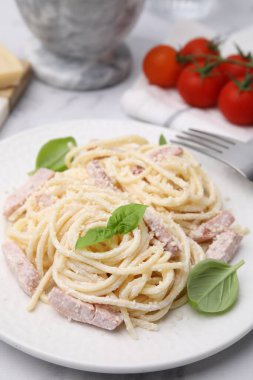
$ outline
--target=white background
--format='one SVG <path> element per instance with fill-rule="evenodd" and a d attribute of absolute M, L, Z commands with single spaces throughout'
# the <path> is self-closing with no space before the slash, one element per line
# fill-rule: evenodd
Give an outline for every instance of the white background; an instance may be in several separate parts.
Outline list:
<path fill-rule="evenodd" d="M 34 79 L 28 89 L 26 93 L 0 132 L 0 139 L 11 135 L 22 130 L 35 127 L 48 122 L 76 119 L 95 118 L 126 118 L 119 105 L 119 99 L 121 95 L 135 79 L 139 72 L 143 55 L 153 45 L 162 41 L 166 38 L 166 32 L 172 21 L 167 13 L 159 14 L 145 9 L 136 27 L 129 37 L 128 42 L 133 54 L 133 69 L 129 79 L 114 88 L 98 91 L 83 93 L 64 91 L 47 86 Z M 132 375 L 105 375 L 89 373 L 68 369 L 40 361 L 18 351 L 0 341 L 0 380 L 91 380 L 161 380 L 165 379 L 208 380 L 250 380 L 253 376 L 253 332 L 235 345 L 219 354 L 198 363 L 168 371 L 156 373 Z M 253 0 L 217 0 L 218 4 L 203 22 L 220 34 L 225 34 L 240 28 L 253 22 Z M 0 0 L 0 40 L 21 58 L 25 58 L 25 47 L 29 40 L 30 34 L 20 16 L 13 0 Z"/>

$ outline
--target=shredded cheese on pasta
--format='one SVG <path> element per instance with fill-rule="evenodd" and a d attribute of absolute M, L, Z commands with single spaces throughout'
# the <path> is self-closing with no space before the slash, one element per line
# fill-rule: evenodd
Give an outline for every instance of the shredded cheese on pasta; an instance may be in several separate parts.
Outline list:
<path fill-rule="evenodd" d="M 94 141 L 84 146 L 72 148 L 66 157 L 67 171 L 58 173 L 41 188 L 29 197 L 24 205 L 11 216 L 8 228 L 8 236 L 22 248 L 39 272 L 41 281 L 28 306 L 28 310 L 33 310 L 40 299 L 46 303 L 49 290 L 55 285 L 68 294 L 84 302 L 110 305 L 121 311 L 126 327 L 130 334 L 135 337 L 135 326 L 157 331 L 156 323 L 172 309 L 186 303 L 185 288 L 190 268 L 205 257 L 204 250 L 200 245 L 189 238 L 189 233 L 194 227 L 216 215 L 222 207 L 219 192 L 195 159 L 184 149 L 180 155 L 171 154 L 164 149 L 171 146 L 161 146 L 149 144 L 145 139 L 138 136 L 126 136 L 126 137 L 103 141 Z M 134 231 L 124 235 L 118 235 L 102 243 L 79 250 L 75 249 L 76 240 L 91 228 L 106 225 L 108 219 L 116 208 L 134 202 L 146 204 L 158 212 L 166 229 L 180 243 L 180 250 L 176 255 L 164 250 L 163 244 L 154 236 L 143 220 Z M 87 169 L 89 163 L 97 159 L 102 168 L 112 181 L 113 187 L 98 186 Z"/>

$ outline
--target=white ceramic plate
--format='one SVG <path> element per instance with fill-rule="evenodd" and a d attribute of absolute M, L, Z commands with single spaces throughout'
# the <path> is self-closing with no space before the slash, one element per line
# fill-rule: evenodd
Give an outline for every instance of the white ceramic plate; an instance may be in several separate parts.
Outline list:
<path fill-rule="evenodd" d="M 28 298 L 19 288 L 6 266 L 3 256 L 0 256 L 0 338 L 15 347 L 34 356 L 57 364 L 90 371 L 113 373 L 130 373 L 161 370 L 179 366 L 196 361 L 211 355 L 231 345 L 251 330 L 253 325 L 253 234 L 249 234 L 244 240 L 236 261 L 242 258 L 247 262 L 239 271 L 240 297 L 235 307 L 228 313 L 220 316 L 208 317 L 194 312 L 188 305 L 169 313 L 161 323 L 159 332 L 150 332 L 138 329 L 139 341 L 130 338 L 124 329 L 114 332 L 107 332 L 100 329 L 76 323 L 70 323 L 44 304 L 40 304 L 33 314 L 25 311 Z M 141 123 L 125 121 L 94 121 L 78 121 L 46 126 L 27 131 L 0 142 L 1 171 L 0 182 L 0 207 L 1 207 L 7 191 L 24 182 L 27 172 L 33 168 L 35 158 L 39 148 L 42 144 L 52 138 L 70 135 L 74 136 L 80 145 L 94 138 L 109 138 L 129 134 L 139 134 L 156 143 L 161 133 L 168 137 L 169 131 L 160 127 L 149 126 Z M 226 206 L 233 209 L 239 223 L 249 227 L 253 224 L 253 185 L 229 168 L 204 156 L 198 155 L 199 159 L 215 181 L 227 199 Z M 0 217 L 0 243 L 4 240 L 5 221 Z"/>

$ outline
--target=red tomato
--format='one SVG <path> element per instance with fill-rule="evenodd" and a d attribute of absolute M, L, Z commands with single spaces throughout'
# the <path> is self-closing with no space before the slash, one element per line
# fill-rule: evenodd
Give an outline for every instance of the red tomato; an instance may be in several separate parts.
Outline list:
<path fill-rule="evenodd" d="M 218 102 L 219 108 L 222 113 L 231 123 L 243 126 L 253 126 L 253 82 L 245 89 L 240 89 L 239 86 L 232 81 L 230 81 L 225 85 L 220 94 Z M 242 84 L 244 79 L 242 79 L 241 82 Z"/>
<path fill-rule="evenodd" d="M 183 46 L 184 47 L 180 50 L 179 54 L 184 56 L 187 55 L 204 55 L 202 54 L 210 55 L 214 55 L 219 56 L 220 52 L 219 54 L 218 43 L 217 45 L 214 41 L 204 38 L 200 37 L 191 40 Z"/>
<path fill-rule="evenodd" d="M 237 78 L 245 76 L 246 72 L 250 70 L 248 68 L 244 66 L 238 65 L 235 63 L 224 62 L 219 66 L 227 80 L 231 80 L 231 78 Z M 245 57 L 244 57 L 239 54 L 234 54 L 236 55 L 231 55 L 226 58 L 227 60 L 231 60 L 245 63 L 249 63 L 251 61 Z"/>
<path fill-rule="evenodd" d="M 177 61 L 177 53 L 175 49 L 169 46 L 165 45 L 158 45 L 149 51 L 146 55 L 143 62 L 143 70 L 146 76 L 150 83 L 166 88 L 170 87 L 175 86 L 179 75 L 181 71 L 181 65 Z"/>
<path fill-rule="evenodd" d="M 185 102 L 192 106 L 202 108 L 207 108 L 215 106 L 217 102 L 219 94 L 221 89 L 224 84 L 224 78 L 220 70 L 216 67 L 211 70 L 207 73 L 203 75 L 200 71 L 203 67 L 200 68 L 195 65 L 190 65 L 183 70 L 179 78 L 177 85 L 178 90 Z"/>

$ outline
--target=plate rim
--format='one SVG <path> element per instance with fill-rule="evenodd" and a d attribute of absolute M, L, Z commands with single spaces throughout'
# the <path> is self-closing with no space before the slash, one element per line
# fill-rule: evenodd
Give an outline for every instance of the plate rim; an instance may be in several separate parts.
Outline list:
<path fill-rule="evenodd" d="M 121 123 L 141 125 L 150 128 L 154 128 L 152 127 L 159 128 L 165 130 L 169 133 L 178 132 L 165 126 L 162 126 L 154 123 L 144 122 L 140 120 L 136 119 L 132 120 L 133 119 L 115 119 L 105 118 L 101 119 L 95 118 L 89 118 L 87 119 L 71 119 L 64 121 L 51 122 L 47 123 L 40 124 L 34 127 L 30 127 L 26 129 L 2 138 L 0 136 L 0 146 L 7 141 L 15 140 L 17 137 L 21 137 L 31 132 L 41 131 L 45 128 L 58 128 L 62 125 L 66 126 L 68 125 L 73 125 L 80 123 L 102 123 L 100 124 L 111 122 L 109 123 L 116 124 Z"/>
<path fill-rule="evenodd" d="M 84 363 L 60 357 L 56 355 L 48 354 L 36 348 L 33 348 L 32 344 L 26 344 L 16 339 L 4 334 L 4 332 L 0 330 L 0 340 L 21 351 L 29 355 L 42 360 L 59 365 L 75 369 L 94 372 L 113 374 L 125 374 L 136 373 L 155 372 L 179 367 L 199 361 L 214 355 L 233 345 L 249 333 L 253 328 L 253 318 L 252 323 L 245 329 L 223 344 L 208 351 L 202 354 L 195 354 L 188 358 L 175 360 L 171 366 L 169 363 L 147 364 L 145 366 L 138 364 L 131 364 L 131 367 L 122 365 L 108 366 L 97 364 L 96 365 Z M 109 119 L 74 119 L 63 121 L 42 124 L 36 127 L 29 128 L 7 137 L 0 140 L 0 147 L 5 144 L 30 133 L 34 133 L 42 131 L 45 129 L 55 128 L 66 127 L 70 124 L 73 128 L 77 125 L 82 124 L 85 129 L 85 123 L 99 123 L 97 124 L 111 123 L 117 125 L 121 123 L 148 127 L 152 129 L 157 128 L 164 131 L 167 134 L 175 132 L 163 126 L 157 125 L 153 123 L 146 123 L 137 120 L 121 119 Z"/>
<path fill-rule="evenodd" d="M 241 334 L 239 334 L 230 341 L 219 347 L 209 351 L 201 355 L 196 355 L 188 359 L 182 360 L 177 360 L 174 365 L 169 365 L 165 363 L 164 364 L 148 365 L 144 367 L 140 365 L 132 365 L 131 367 L 123 366 L 109 366 L 99 365 L 95 366 L 90 364 L 83 364 L 79 362 L 71 361 L 67 359 L 63 359 L 55 355 L 53 356 L 41 351 L 37 349 L 31 348 L 27 345 L 23 344 L 17 340 L 4 337 L 0 332 L 0 340 L 3 342 L 28 355 L 47 362 L 69 368 L 90 372 L 96 373 L 113 374 L 133 374 L 155 372 L 163 371 L 172 369 L 191 364 L 198 362 L 215 355 L 230 347 L 236 343 L 252 331 L 253 327 L 253 323 L 251 327 L 250 327 Z"/>

